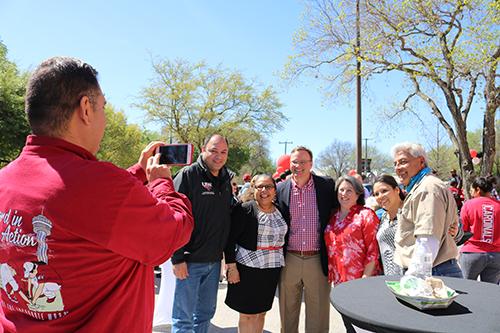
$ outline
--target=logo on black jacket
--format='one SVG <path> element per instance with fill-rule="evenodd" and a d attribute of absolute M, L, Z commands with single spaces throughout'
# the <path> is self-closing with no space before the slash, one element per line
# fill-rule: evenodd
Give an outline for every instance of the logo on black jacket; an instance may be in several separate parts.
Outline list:
<path fill-rule="evenodd" d="M 211 182 L 201 182 L 202 187 L 207 191 L 203 192 L 202 191 L 202 195 L 212 195 L 215 193 L 211 190 L 213 190 L 213 186 Z"/>

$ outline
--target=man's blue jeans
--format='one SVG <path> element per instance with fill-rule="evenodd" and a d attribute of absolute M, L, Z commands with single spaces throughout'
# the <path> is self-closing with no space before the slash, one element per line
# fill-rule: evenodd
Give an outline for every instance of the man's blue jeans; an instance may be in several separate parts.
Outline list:
<path fill-rule="evenodd" d="M 436 266 L 432 268 L 432 275 L 435 276 L 445 276 L 450 277 L 463 278 L 463 275 L 459 265 L 458 264 L 457 260 L 453 259 L 451 259 Z"/>
<path fill-rule="evenodd" d="M 187 263 L 189 277 L 183 280 L 176 279 L 176 284 L 174 298 L 172 317 L 172 333 L 189 333 L 193 332 L 202 333 L 207 333 L 209 328 L 210 322 L 215 313 L 221 264 L 220 262 L 213 262 L 209 263 Z"/>

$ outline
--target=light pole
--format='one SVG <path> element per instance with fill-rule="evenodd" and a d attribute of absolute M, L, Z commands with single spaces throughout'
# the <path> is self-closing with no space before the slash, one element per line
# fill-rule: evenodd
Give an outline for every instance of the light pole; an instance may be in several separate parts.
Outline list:
<path fill-rule="evenodd" d="M 293 142 L 291 141 L 279 141 L 279 144 L 284 144 L 285 146 L 285 153 L 284 153 L 286 156 L 287 152 L 287 145 L 289 144 L 293 144 Z"/>
<path fill-rule="evenodd" d="M 357 95 L 356 102 L 356 160 L 357 170 L 358 174 L 361 174 L 362 146 L 362 123 L 361 100 L 361 73 L 360 50 L 360 1 L 356 0 L 356 46 L 355 50 L 356 60 L 356 91 Z"/>
<path fill-rule="evenodd" d="M 365 141 L 365 153 L 364 164 L 365 168 L 364 169 L 366 175 L 368 172 L 369 167 L 368 156 L 368 148 L 367 144 L 368 140 L 373 140 L 370 138 L 366 138 L 362 139 Z"/>
<path fill-rule="evenodd" d="M 368 158 L 368 153 L 367 142 L 368 140 L 372 140 L 372 138 L 366 138 L 362 139 L 365 141 L 365 160 L 369 159 Z"/>

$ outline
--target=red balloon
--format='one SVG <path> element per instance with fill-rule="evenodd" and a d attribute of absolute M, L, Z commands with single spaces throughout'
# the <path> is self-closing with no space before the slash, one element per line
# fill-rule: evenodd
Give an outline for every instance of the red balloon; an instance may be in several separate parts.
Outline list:
<path fill-rule="evenodd" d="M 471 158 L 473 158 L 477 157 L 477 153 L 478 154 L 476 150 L 472 149 L 470 149 L 470 154 Z"/>
<path fill-rule="evenodd" d="M 349 170 L 348 174 L 349 176 L 353 176 L 357 174 L 357 171 L 354 169 L 350 169 L 352 170 Z"/>
<path fill-rule="evenodd" d="M 285 168 L 281 166 L 278 166 L 276 170 L 276 173 L 280 174 L 282 173 L 287 169 L 289 168 Z"/>
<path fill-rule="evenodd" d="M 283 171 L 290 168 L 290 155 L 286 154 L 288 155 L 283 155 L 278 158 L 277 163 L 277 168 L 279 167 L 283 167 Z"/>

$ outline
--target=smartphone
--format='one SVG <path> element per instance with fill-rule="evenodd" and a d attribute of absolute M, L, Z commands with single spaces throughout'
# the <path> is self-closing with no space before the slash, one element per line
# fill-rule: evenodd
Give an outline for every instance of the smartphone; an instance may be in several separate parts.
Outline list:
<path fill-rule="evenodd" d="M 192 162 L 194 150 L 192 144 L 166 144 L 168 145 L 158 147 L 158 152 L 161 154 L 160 159 L 160 164 L 175 165 L 179 166 L 190 165 Z"/>

